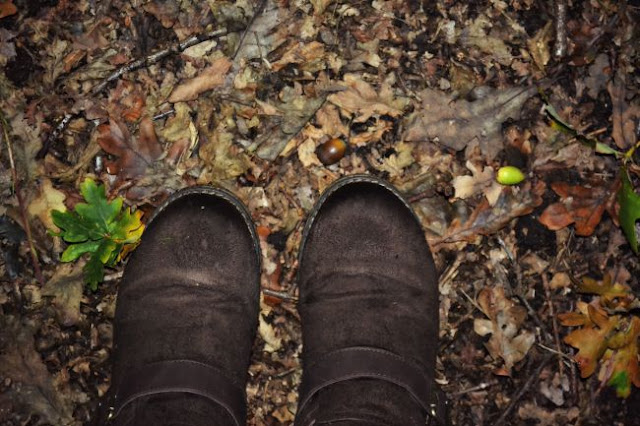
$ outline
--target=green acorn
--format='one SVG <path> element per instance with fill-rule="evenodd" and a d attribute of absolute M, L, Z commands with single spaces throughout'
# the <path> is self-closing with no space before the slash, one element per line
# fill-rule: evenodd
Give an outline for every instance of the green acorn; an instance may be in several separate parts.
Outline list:
<path fill-rule="evenodd" d="M 521 170 L 516 167 L 512 166 L 504 166 L 499 169 L 497 175 L 497 182 L 503 185 L 514 185 L 518 184 L 524 180 L 525 176 Z"/>

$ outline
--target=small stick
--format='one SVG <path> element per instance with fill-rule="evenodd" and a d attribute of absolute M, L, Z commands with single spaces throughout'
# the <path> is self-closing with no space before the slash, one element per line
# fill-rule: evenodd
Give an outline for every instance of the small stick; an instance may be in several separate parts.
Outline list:
<path fill-rule="evenodd" d="M 290 302 L 297 302 L 297 297 L 293 296 L 286 292 L 278 291 L 264 288 L 262 291 L 264 294 L 273 297 L 278 298 L 285 301 Z"/>
<path fill-rule="evenodd" d="M 557 352 L 561 355 L 561 346 L 556 315 L 555 315 L 553 302 L 551 296 L 548 279 L 545 272 L 541 273 L 542 279 L 550 315 L 552 320 L 552 326 L 554 339 L 556 346 Z M 565 377 L 564 376 L 564 365 L 562 361 L 562 356 L 558 356 L 559 372 L 561 378 Z"/>
<path fill-rule="evenodd" d="M 104 90 L 110 82 L 117 80 L 127 73 L 156 63 L 173 54 L 180 53 L 193 46 L 202 42 L 226 35 L 229 32 L 225 29 L 219 29 L 203 35 L 194 36 L 177 45 L 168 48 L 150 55 L 146 57 L 135 60 L 121 67 L 115 71 L 100 83 L 94 87 L 92 92 L 95 96 Z"/>
<path fill-rule="evenodd" d="M 23 198 L 22 197 L 19 185 L 19 181 L 15 164 L 12 147 L 8 131 L 8 124 L 4 115 L 0 111 L 0 119 L 2 126 L 3 134 L 7 148 L 10 166 L 14 192 L 18 201 L 19 208 L 21 216 L 25 229 L 29 246 L 31 261 L 34 269 L 34 273 L 37 280 L 41 285 L 45 284 L 32 236 L 30 224 L 27 216 Z"/>
<path fill-rule="evenodd" d="M 554 6 L 555 12 L 555 32 L 554 57 L 559 60 L 565 57 L 567 50 L 567 5 L 566 0 L 555 0 Z"/>
<path fill-rule="evenodd" d="M 499 381 L 492 381 L 490 382 L 485 382 L 475 386 L 455 392 L 448 394 L 451 396 L 459 396 L 473 392 L 474 392 L 486 389 L 499 383 L 497 382 Z"/>
<path fill-rule="evenodd" d="M 71 120 L 73 116 L 70 114 L 65 114 L 65 115 L 55 128 L 47 138 L 42 147 L 37 153 L 35 159 L 39 160 L 45 157 L 50 147 L 53 143 L 60 136 Z"/>
<path fill-rule="evenodd" d="M 540 374 L 542 370 L 553 356 L 553 354 L 547 354 L 535 371 L 529 378 L 518 392 L 512 399 L 510 403 L 498 419 L 494 424 L 494 426 L 498 426 L 503 424 L 511 412 L 522 397 L 538 380 Z"/>

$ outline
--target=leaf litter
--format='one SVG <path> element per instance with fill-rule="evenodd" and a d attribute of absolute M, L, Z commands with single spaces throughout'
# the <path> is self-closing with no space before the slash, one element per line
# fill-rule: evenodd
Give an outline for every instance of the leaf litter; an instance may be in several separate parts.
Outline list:
<path fill-rule="evenodd" d="M 640 272 L 636 256 L 638 224 L 637 80 L 632 78 L 637 68 L 637 10 L 611 2 L 572 2 L 565 20 L 529 1 L 498 1 L 474 5 L 459 1 L 422 3 L 382 0 L 359 4 L 331 1 L 145 2 L 143 6 L 117 0 L 109 7 L 85 0 L 37 8 L 9 2 L 0 39 L 2 109 L 4 116 L 0 177 L 2 224 L 31 225 L 30 237 L 13 238 L 13 227 L 3 225 L 0 304 L 4 316 L 3 343 L 12 381 L 2 401 L 18 402 L 6 422 L 27 424 L 34 412 L 50 423 L 79 424 L 90 420 L 99 397 L 108 389 L 114 299 L 122 264 L 111 263 L 95 293 L 82 288 L 82 263 L 61 263 L 61 254 L 75 245 L 50 236 L 52 210 L 74 212 L 87 176 L 104 186 L 104 203 L 122 202 L 123 208 L 143 222 L 172 191 L 196 184 L 216 184 L 235 192 L 248 206 L 261 232 L 263 259 L 261 326 L 248 385 L 250 424 L 292 424 L 300 378 L 300 329 L 295 304 L 295 262 L 303 221 L 320 193 L 341 175 L 368 172 L 388 179 L 406 195 L 423 223 L 441 276 L 440 349 L 437 376 L 445 391 L 457 401 L 451 409 L 454 424 L 482 424 L 502 421 L 581 424 L 593 417 L 612 424 L 637 415 L 637 323 L 633 293 Z M 347 145 L 344 155 L 326 167 L 317 157 L 318 148 L 334 139 Z M 557 24 L 566 26 L 566 59 L 553 56 Z M 499 172 L 520 169 L 525 180 L 508 187 L 495 182 Z M 43 287 L 33 279 L 33 261 L 43 268 Z M 629 271 L 627 279 L 606 278 L 612 269 Z M 23 374 L 28 367 L 39 373 L 37 380 Z M 548 117 L 551 104 L 558 119 Z M 549 354 L 559 361 L 544 364 Z M 60 399 L 46 398 L 55 389 Z"/>

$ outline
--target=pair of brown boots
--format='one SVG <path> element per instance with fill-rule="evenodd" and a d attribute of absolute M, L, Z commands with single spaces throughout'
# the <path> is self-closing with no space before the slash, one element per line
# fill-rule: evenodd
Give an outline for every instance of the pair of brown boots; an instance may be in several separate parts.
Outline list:
<path fill-rule="evenodd" d="M 339 180 L 323 194 L 307 220 L 302 243 L 298 276 L 299 306 L 303 331 L 303 374 L 296 425 L 417 425 L 446 423 L 445 402 L 434 383 L 438 325 L 438 301 L 437 276 L 422 230 L 410 207 L 390 184 L 369 176 L 353 176 Z M 159 209 L 146 230 L 142 242 L 127 265 L 119 292 L 115 322 L 115 355 L 112 385 L 99 424 L 121 425 L 243 425 L 246 420 L 245 387 L 259 311 L 260 248 L 255 229 L 247 210 L 233 195 L 220 189 L 197 187 L 178 192 Z"/>

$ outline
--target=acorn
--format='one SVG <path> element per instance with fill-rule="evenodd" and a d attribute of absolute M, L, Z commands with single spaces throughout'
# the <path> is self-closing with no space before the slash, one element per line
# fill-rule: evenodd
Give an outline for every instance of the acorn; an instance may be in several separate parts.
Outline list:
<path fill-rule="evenodd" d="M 316 154 L 320 161 L 325 165 L 329 165 L 337 163 L 341 159 L 343 158 L 347 151 L 347 146 L 346 142 L 341 139 L 337 138 L 333 138 L 325 142 L 318 146 L 316 150 Z"/>
<path fill-rule="evenodd" d="M 518 184 L 524 180 L 525 176 L 521 170 L 516 167 L 512 166 L 504 166 L 499 169 L 496 178 L 497 182 L 503 185 L 514 185 Z"/>

